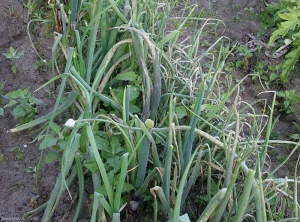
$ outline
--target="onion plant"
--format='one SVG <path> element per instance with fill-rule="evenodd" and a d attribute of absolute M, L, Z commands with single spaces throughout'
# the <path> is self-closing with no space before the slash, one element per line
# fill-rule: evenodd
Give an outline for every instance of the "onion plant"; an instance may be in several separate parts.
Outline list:
<path fill-rule="evenodd" d="M 61 33 L 55 32 L 55 42 L 52 52 L 52 66 L 53 78 L 38 89 L 61 80 L 56 102 L 52 113 L 10 131 L 15 132 L 33 127 L 41 123 L 47 123 L 45 134 L 40 136 L 44 149 L 55 146 L 62 152 L 62 156 L 59 175 L 49 200 L 36 211 L 27 213 L 24 218 L 45 208 L 42 221 L 50 221 L 65 189 L 71 197 L 70 184 L 77 176 L 79 197 L 73 221 L 79 220 L 84 197 L 84 188 L 87 183 L 83 172 L 87 169 L 93 182 L 93 203 L 90 217 L 90 221 L 105 221 L 107 217 L 114 221 L 120 221 L 125 214 L 141 210 L 140 203 L 145 196 L 154 198 L 153 213 L 154 221 L 158 221 L 158 213 L 162 214 L 166 221 L 239 221 L 251 217 L 258 221 L 291 219 L 299 217 L 299 205 L 296 199 L 290 192 L 296 193 L 298 180 L 296 176 L 292 179 L 275 179 L 272 174 L 265 174 L 265 165 L 268 149 L 273 145 L 283 141 L 273 141 L 269 139 L 273 123 L 272 116 L 255 113 L 253 106 L 241 100 L 239 90 L 240 86 L 247 77 L 235 85 L 223 70 L 226 60 L 231 52 L 228 46 L 229 40 L 223 36 L 217 37 L 212 30 L 223 30 L 222 21 L 195 17 L 195 6 L 191 6 L 187 3 L 180 18 L 170 16 L 177 2 L 136 1 L 122 0 L 95 0 L 89 1 L 71 0 L 70 4 L 64 5 L 59 2 L 51 5 L 60 16 Z M 76 109 L 63 129 L 53 128 L 56 116 L 68 108 L 72 103 Z M 192 217 L 187 205 L 192 199 L 203 211 Z M 186 26 L 195 27 L 190 38 L 179 41 L 180 35 Z M 212 40 L 205 46 L 202 41 L 203 35 L 210 35 Z M 62 95 L 70 88 L 68 100 L 63 100 Z M 175 30 L 168 33 L 164 30 L 169 28 L 176 23 Z M 296 143 L 293 153 L 300 144 Z M 57 135 L 48 137 L 54 131 Z M 274 106 L 269 108 L 272 114 Z"/>

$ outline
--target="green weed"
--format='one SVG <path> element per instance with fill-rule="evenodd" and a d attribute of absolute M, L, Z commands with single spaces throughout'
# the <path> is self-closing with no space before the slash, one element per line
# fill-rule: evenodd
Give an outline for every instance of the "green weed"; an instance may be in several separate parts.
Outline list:
<path fill-rule="evenodd" d="M 21 89 L 7 93 L 7 94 L 3 97 L 9 101 L 4 107 L 4 109 L 7 108 L 15 106 L 15 107 L 12 112 L 12 114 L 15 118 L 19 120 L 22 125 L 31 121 L 36 117 L 38 110 L 37 106 L 42 104 L 42 101 L 34 97 L 34 95 L 29 91 L 29 87 L 25 89 Z"/>
<path fill-rule="evenodd" d="M 17 63 L 20 58 L 24 55 L 25 51 L 26 50 L 21 50 L 19 53 L 18 50 L 16 50 L 11 46 L 8 53 L 3 53 L 3 54 L 6 58 L 11 60 L 12 61 L 12 65 L 11 69 L 14 74 L 18 73 L 17 72 Z"/>
<path fill-rule="evenodd" d="M 49 62 L 44 61 L 46 60 L 36 60 L 33 65 L 34 69 L 41 70 L 41 71 L 45 71 L 49 70 L 50 66 L 51 68 L 51 63 Z"/>
<path fill-rule="evenodd" d="M 299 32 L 300 28 L 299 23 L 300 19 L 299 14 L 299 8 L 300 4 L 299 1 L 282 0 L 278 3 L 274 3 L 268 4 L 265 10 L 261 15 L 262 20 L 261 27 L 269 29 L 273 31 L 268 44 L 272 44 L 279 36 L 283 40 L 286 45 L 290 45 L 291 48 L 289 52 L 285 57 L 285 61 L 282 67 L 282 72 L 280 77 L 283 82 L 287 82 L 289 74 L 299 59 L 300 55 L 300 37 Z"/>
<path fill-rule="evenodd" d="M 23 160 L 24 158 L 24 157 L 23 153 L 26 152 L 26 148 L 27 146 L 22 147 L 18 146 L 13 147 L 10 151 L 11 152 L 12 152 L 16 153 L 15 160 Z"/>
<path fill-rule="evenodd" d="M 0 153 L 0 163 L 8 159 L 7 157 L 4 157 L 6 156 L 2 153 Z"/>
<path fill-rule="evenodd" d="M 295 104 L 299 104 L 300 100 L 300 96 L 297 94 L 295 89 L 291 89 L 293 90 L 286 90 L 277 92 L 278 99 L 277 104 L 279 111 L 280 112 L 286 115 L 292 114 L 296 112 L 297 111 L 297 107 L 296 109 Z"/>
<path fill-rule="evenodd" d="M 289 137 L 293 140 L 298 141 L 300 140 L 300 116 L 298 115 L 296 116 L 297 120 L 298 121 L 292 123 L 296 126 L 297 131 L 298 132 L 293 134 Z"/>

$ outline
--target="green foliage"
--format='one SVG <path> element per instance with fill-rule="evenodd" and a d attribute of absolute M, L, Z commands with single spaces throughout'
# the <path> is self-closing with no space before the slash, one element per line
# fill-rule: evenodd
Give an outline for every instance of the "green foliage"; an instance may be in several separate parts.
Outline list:
<path fill-rule="evenodd" d="M 16 153 L 15 160 L 23 160 L 24 158 L 23 153 L 26 152 L 26 147 L 28 146 L 24 145 L 24 147 L 16 146 L 12 148 L 11 148 L 10 152 Z"/>
<path fill-rule="evenodd" d="M 41 5 L 42 3 L 39 1 L 34 0 L 31 0 L 27 1 L 27 4 L 23 2 L 23 4 L 27 9 L 27 15 L 28 19 L 29 17 L 33 19 L 42 19 L 43 10 L 41 9 L 43 9 Z"/>
<path fill-rule="evenodd" d="M 12 72 L 15 74 L 17 73 L 17 63 L 20 58 L 24 55 L 25 51 L 26 50 L 21 50 L 19 53 L 18 50 L 16 50 L 11 46 L 8 53 L 3 53 L 3 54 L 6 58 L 11 60 L 13 64 L 11 68 Z"/>
<path fill-rule="evenodd" d="M 298 115 L 296 116 L 297 120 L 298 121 L 292 123 L 296 126 L 297 131 L 298 132 L 293 134 L 289 137 L 293 140 L 298 141 L 300 140 L 300 116 Z"/>
<path fill-rule="evenodd" d="M 42 104 L 42 101 L 34 97 L 34 95 L 29 91 L 29 87 L 25 89 L 21 89 L 7 93 L 7 94 L 3 97 L 9 101 L 4 107 L 5 108 L 11 107 L 15 107 L 12 112 L 12 114 L 15 118 L 19 120 L 21 124 L 27 123 L 31 121 L 35 118 L 38 111 L 38 110 L 37 106 Z"/>
<path fill-rule="evenodd" d="M 280 76 L 280 71 L 282 64 L 279 64 L 275 66 L 271 65 L 267 65 L 267 64 L 263 62 L 259 62 L 255 64 L 253 72 L 255 74 L 257 74 L 252 77 L 253 81 L 259 77 L 263 82 L 267 88 L 268 89 L 275 87 L 277 88 L 278 87 L 281 85 Z"/>
<path fill-rule="evenodd" d="M 34 69 L 38 69 L 44 71 L 49 70 L 49 69 L 51 65 L 51 63 L 49 62 L 47 62 L 43 60 L 36 60 L 33 65 Z"/>
<path fill-rule="evenodd" d="M 266 155 L 271 144 L 269 140 L 273 122 L 272 118 L 275 102 L 274 96 L 267 124 L 261 119 L 266 113 L 256 114 L 251 105 L 245 104 L 248 113 L 244 113 L 240 105 L 239 89 L 246 76 L 236 85 L 228 78 L 225 87 L 222 81 L 223 68 L 230 53 L 225 37 L 210 40 L 210 44 L 201 45 L 203 30 L 212 26 L 217 27 L 222 21 L 192 17 L 193 7 L 186 1 L 185 12 L 180 19 L 170 20 L 169 16 L 174 5 L 164 2 L 162 10 L 157 10 L 158 5 L 154 2 L 125 1 L 120 4 L 111 0 L 107 1 L 86 1 L 80 5 L 80 1 L 73 0 L 70 5 L 50 5 L 61 18 L 62 33 L 57 33 L 53 47 L 51 66 L 54 77 L 40 88 L 61 79 L 60 87 L 53 111 L 49 116 L 39 120 L 47 123 L 47 128 L 39 138 L 42 151 L 47 150 L 46 162 L 59 160 L 60 172 L 50 197 L 45 205 L 42 221 L 52 221 L 52 216 L 65 190 L 71 195 L 68 189 L 75 178 L 78 180 L 78 201 L 73 221 L 77 221 L 82 208 L 87 176 L 91 177 L 93 182 L 93 199 L 89 221 L 96 221 L 101 217 L 118 222 L 128 211 L 135 212 L 141 208 L 141 199 L 148 203 L 153 203 L 153 220 L 158 222 L 158 215 L 162 215 L 160 219 L 165 221 L 198 220 L 225 221 L 240 220 L 251 212 L 256 217 L 256 221 L 272 220 L 280 212 L 285 200 L 290 205 L 292 198 L 286 199 L 278 190 L 284 187 L 287 194 L 293 189 L 288 182 L 284 183 L 280 180 L 274 180 L 273 175 L 263 172 Z M 67 88 L 71 90 L 70 96 L 74 105 L 74 113 L 63 127 L 53 123 L 61 105 L 67 102 L 62 100 L 62 96 Z M 204 190 L 199 208 L 204 210 L 194 216 L 185 210 L 186 203 L 193 200 L 194 188 L 199 196 L 199 187 Z M 192 34 L 193 44 L 188 45 L 178 41 L 180 34 L 186 26 L 194 25 L 199 25 Z M 36 120 L 11 130 L 15 132 L 37 125 L 42 122 Z M 175 30 L 167 33 L 164 30 L 169 21 L 176 25 Z M 280 217 L 294 217 L 297 212 L 292 210 Z M 244 57 L 252 56 L 245 50 L 240 49 Z M 250 157 L 255 156 L 257 161 L 253 163 Z M 61 60 L 61 55 L 65 55 L 66 60 Z M 86 176 L 82 175 L 84 171 L 89 172 Z M 32 212 L 24 215 L 24 220 Z M 71 9 L 71 14 L 64 12 Z M 242 134 L 247 129 L 247 136 Z"/>
<path fill-rule="evenodd" d="M 300 55 L 300 33 L 299 35 L 300 27 L 300 5 L 299 1 L 281 0 L 280 3 L 276 3 L 268 4 L 266 10 L 261 14 L 262 20 L 262 28 L 274 30 L 269 40 L 269 45 L 273 43 L 278 37 L 293 42 L 289 45 L 291 46 L 290 52 L 285 56 L 286 59 L 282 68 L 282 72 L 280 77 L 283 82 L 287 82 L 289 74 L 299 59 Z"/>
<path fill-rule="evenodd" d="M 297 109 L 295 106 L 295 104 L 299 104 L 300 100 L 300 96 L 296 93 L 295 89 L 291 89 L 293 90 L 289 90 L 281 91 L 277 92 L 278 99 L 277 104 L 279 111 L 280 112 L 286 115 L 294 113 L 298 110 Z"/>
<path fill-rule="evenodd" d="M 244 46 L 238 46 L 236 47 L 238 54 L 239 58 L 235 63 L 235 68 L 241 68 L 245 70 L 247 70 L 249 66 L 249 59 L 253 57 L 254 53 L 250 51 L 246 45 Z"/>

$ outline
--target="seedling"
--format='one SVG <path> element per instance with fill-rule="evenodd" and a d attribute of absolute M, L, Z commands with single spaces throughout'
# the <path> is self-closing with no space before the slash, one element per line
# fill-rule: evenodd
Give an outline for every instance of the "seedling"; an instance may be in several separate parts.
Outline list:
<path fill-rule="evenodd" d="M 49 62 L 48 62 L 41 60 L 36 60 L 33 65 L 34 69 L 42 69 L 40 70 L 45 71 L 50 67 L 51 63 Z"/>
<path fill-rule="evenodd" d="M 262 62 L 258 62 L 255 66 L 254 69 L 254 73 L 257 74 L 252 77 L 253 81 L 254 80 L 258 78 L 258 75 L 262 81 L 263 80 L 264 83 L 268 89 L 273 88 L 270 86 L 277 87 L 278 87 L 281 82 L 279 76 L 280 76 L 279 72 L 280 73 L 281 64 L 279 64 L 275 66 L 266 64 L 267 63 Z"/>
<path fill-rule="evenodd" d="M 24 55 L 25 51 L 26 50 L 21 50 L 19 53 L 17 49 L 16 51 L 11 45 L 9 52 L 10 53 L 3 53 L 3 54 L 6 58 L 11 60 L 13 64 L 11 68 L 12 71 L 15 75 L 17 72 L 17 61 Z"/>
<path fill-rule="evenodd" d="M 5 160 L 7 160 L 7 156 L 6 158 L 5 155 L 2 153 L 0 153 L 0 163 L 4 161 Z"/>
<path fill-rule="evenodd" d="M 15 106 L 15 107 L 12 112 L 13 116 L 20 121 L 21 124 L 27 123 L 34 119 L 34 118 L 38 111 L 37 106 L 41 104 L 43 102 L 42 101 L 34 97 L 34 95 L 29 91 L 29 87 L 25 89 L 21 89 L 7 93 L 4 97 L 9 100 L 9 103 L 4 106 L 4 108 Z"/>
<path fill-rule="evenodd" d="M 10 15 L 12 16 L 16 13 L 16 9 L 12 6 L 8 8 Z"/>
<path fill-rule="evenodd" d="M 14 152 L 16 152 L 15 160 L 20 160 L 24 159 L 23 153 L 25 152 L 25 149 L 18 146 L 14 147 L 9 151 Z"/>
<path fill-rule="evenodd" d="M 247 46 L 238 46 L 237 48 L 238 54 L 242 59 L 243 60 L 238 60 L 236 63 L 236 67 L 239 68 L 244 68 L 242 69 L 247 70 L 249 65 L 249 60 L 252 56 L 253 58 L 253 53 L 251 52 Z"/>

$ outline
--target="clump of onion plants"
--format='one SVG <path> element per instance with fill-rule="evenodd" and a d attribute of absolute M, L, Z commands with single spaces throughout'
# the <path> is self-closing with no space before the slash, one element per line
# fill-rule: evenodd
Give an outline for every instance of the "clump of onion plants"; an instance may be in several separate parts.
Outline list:
<path fill-rule="evenodd" d="M 245 219 L 263 221 L 287 218 L 293 219 L 298 217 L 299 206 L 296 199 L 297 183 L 296 173 L 293 179 L 273 177 L 275 171 L 265 174 L 265 162 L 270 144 L 287 143 L 295 145 L 293 152 L 297 149 L 298 143 L 270 140 L 275 97 L 270 108 L 271 115 L 256 114 L 252 106 L 240 100 L 239 88 L 244 80 L 235 85 L 223 70 L 226 59 L 230 54 L 227 37 L 217 37 L 206 46 L 200 43 L 203 35 L 210 34 L 210 28 L 221 29 L 219 20 L 199 18 L 193 14 L 196 6 L 185 6 L 182 18 L 170 17 L 172 8 L 176 6 L 176 2 L 151 2 L 100 0 L 86 2 L 70 1 L 69 5 L 57 4 L 52 6 L 61 17 L 61 32 L 55 32 L 55 41 L 52 52 L 52 69 L 54 77 L 41 88 L 60 79 L 61 83 L 53 113 L 11 130 L 15 132 L 42 123 L 48 124 L 45 133 L 40 136 L 42 150 L 54 148 L 62 152 L 60 172 L 54 188 L 48 201 L 39 208 L 26 214 L 23 219 L 44 209 L 42 221 L 50 221 L 65 190 L 72 197 L 69 187 L 74 180 L 78 180 L 78 196 L 76 210 L 73 220 L 77 221 L 80 217 L 86 183 L 85 171 L 87 170 L 93 183 L 93 199 L 89 221 L 119 221 L 129 213 L 139 212 L 142 203 L 150 199 L 153 204 L 153 220 L 158 222 L 158 215 L 162 215 L 167 221 L 241 221 Z M 62 128 L 54 123 L 55 117 L 72 105 L 77 109 Z M 186 204 L 193 200 L 194 191 L 202 201 L 201 207 L 203 211 L 194 216 L 186 209 Z M 184 28 L 190 25 L 193 35 L 181 42 L 179 40 Z M 67 85 L 72 89 L 67 100 L 61 100 Z M 65 68 L 57 67 L 57 58 L 65 58 Z M 176 29 L 167 33 L 164 29 L 175 23 Z M 67 18 L 65 11 L 72 11 Z"/>

